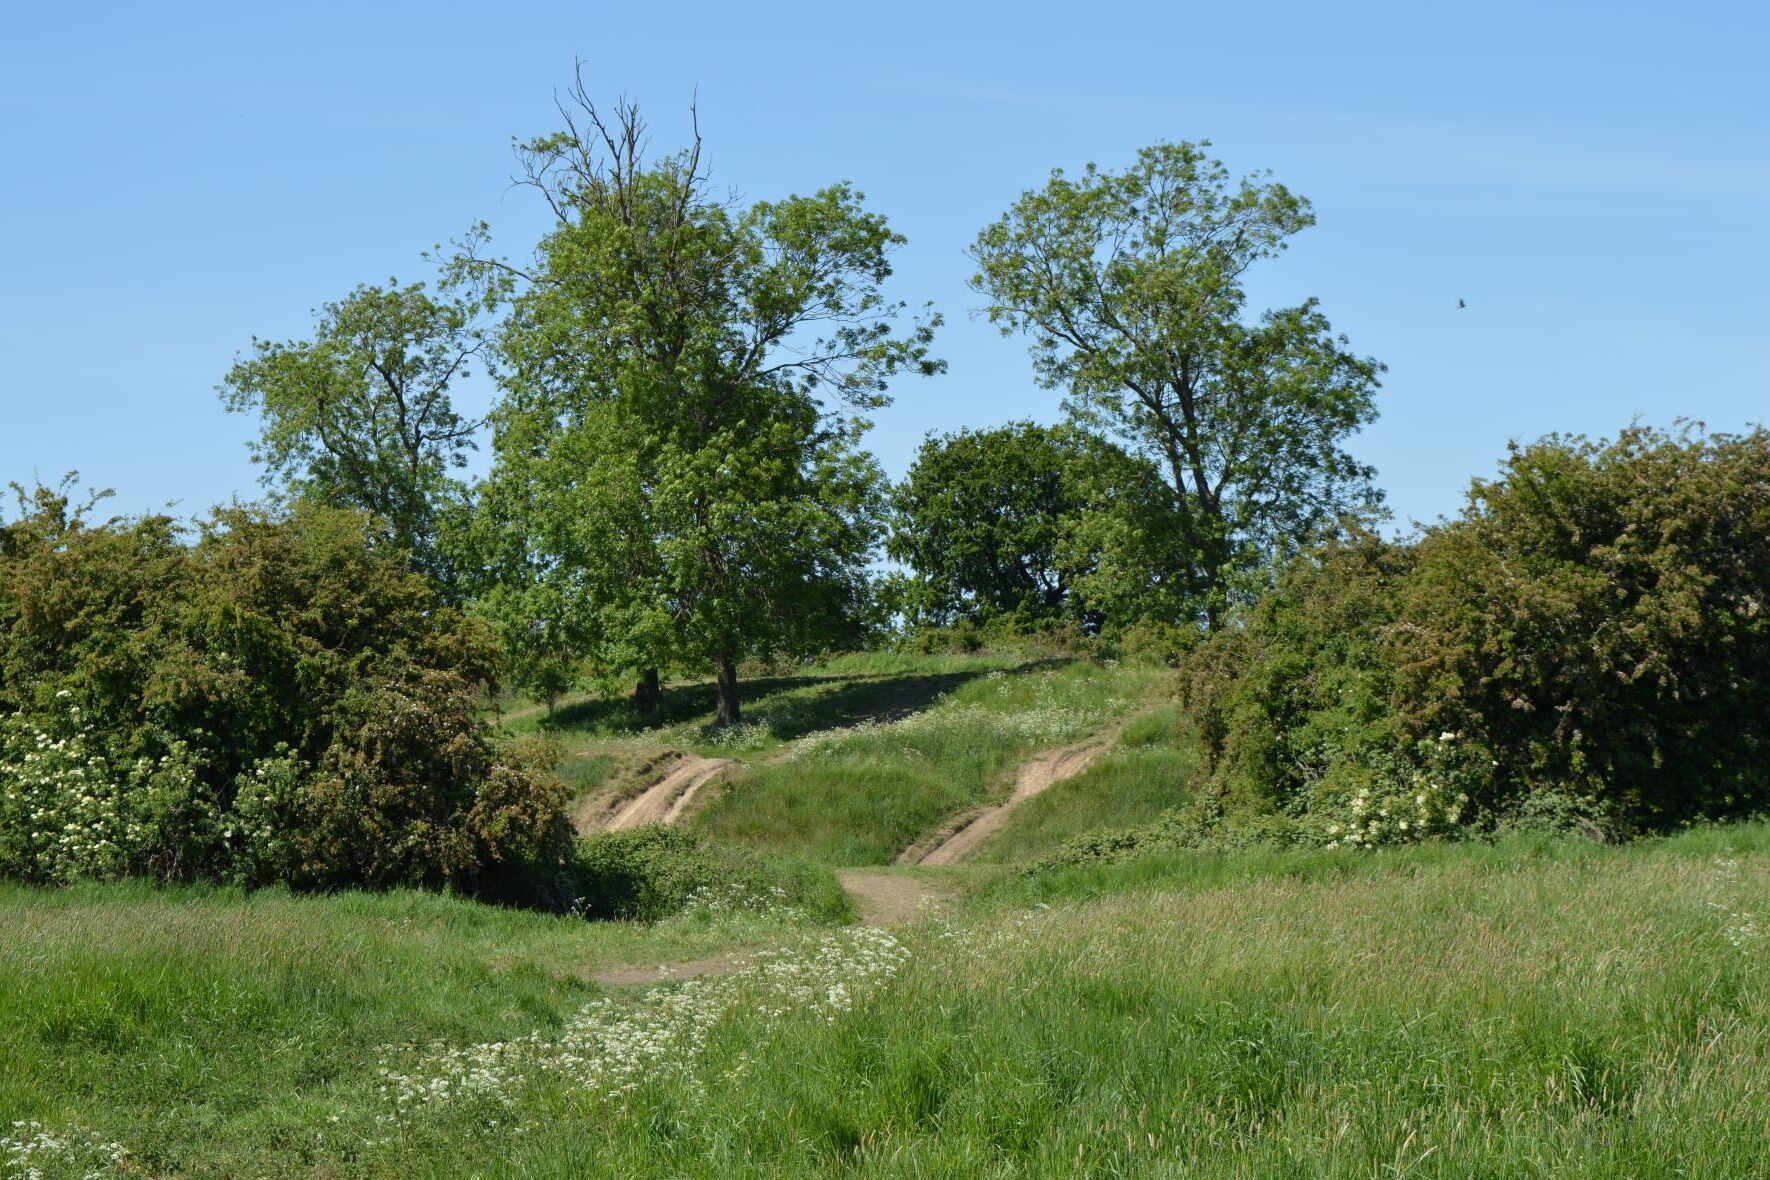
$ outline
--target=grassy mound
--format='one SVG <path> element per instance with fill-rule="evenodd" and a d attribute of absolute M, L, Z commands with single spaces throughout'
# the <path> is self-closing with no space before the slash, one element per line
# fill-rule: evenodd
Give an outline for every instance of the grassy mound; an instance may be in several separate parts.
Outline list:
<path fill-rule="evenodd" d="M 702 830 L 726 840 L 801 854 L 830 864 L 888 864 L 903 848 L 940 827 L 949 818 L 1005 789 L 1018 762 L 1036 750 L 1076 742 L 1105 728 L 1138 704 L 1161 678 L 1156 670 L 1074 661 L 1011 673 L 998 669 L 961 685 L 921 711 L 888 721 L 814 732 L 796 742 L 781 759 L 768 760 L 735 781 L 696 820 Z"/>
<path fill-rule="evenodd" d="M 1199 756 L 1194 741 L 1182 727 L 1178 709 L 1169 705 L 1135 719 L 1120 736 L 1116 747 L 1081 775 L 1057 783 L 1010 812 L 1005 826 L 982 845 L 976 859 L 984 863 L 1013 864 L 1045 856 L 1088 834 L 1152 822 L 1164 812 L 1187 801 L 1190 786 L 1199 772 Z"/>

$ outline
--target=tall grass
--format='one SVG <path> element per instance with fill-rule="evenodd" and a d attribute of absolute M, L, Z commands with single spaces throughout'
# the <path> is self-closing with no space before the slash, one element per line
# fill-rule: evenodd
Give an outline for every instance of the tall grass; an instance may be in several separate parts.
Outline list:
<path fill-rule="evenodd" d="M 731 929 L 595 927 L 414 894 L 304 898 L 136 889 L 0 890 L 1 1117 L 121 1144 L 134 1174 L 217 1176 L 736 1176 L 1761 1176 L 1770 1151 L 1770 827 L 1758 824 L 1621 848 L 1546 839 L 1382 852 L 1198 854 L 1080 870 L 1040 885 L 1006 877 L 946 919 L 920 922 L 893 941 L 771 932 L 786 949 L 730 983 L 632 994 L 599 1008 L 581 970 L 611 958 L 706 949 Z M 401 1073 L 391 1098 L 376 1070 L 391 1056 Z"/>
<path fill-rule="evenodd" d="M 0 1134 L 17 1121 L 87 1129 L 130 1148 L 136 1175 L 253 1176 L 294 1168 L 348 1174 L 380 1107 L 376 1068 L 386 1045 L 497 1039 L 555 1026 L 601 991 L 591 973 L 615 965 L 664 963 L 747 947 L 766 947 L 796 936 L 796 926 L 769 916 L 742 915 L 711 921 L 696 917 L 649 926 L 549 917 L 418 892 L 316 896 L 121 885 L 39 890 L 0 885 Z M 13 1175 L 0 1151 L 0 1175 Z"/>
<path fill-rule="evenodd" d="M 1762 922 L 1770 902 L 1770 834 L 1762 828 L 1624 850 L 1524 841 L 1463 859 L 1455 848 L 1409 858 L 1364 857 L 1361 868 L 1314 879 L 1266 875 L 1277 864 L 1255 856 L 1210 889 L 1144 887 L 1045 910 L 985 909 L 952 925 L 923 927 L 910 941 L 911 966 L 899 982 L 842 1020 L 771 1024 L 736 1016 L 709 1044 L 703 1069 L 718 1085 L 659 1087 L 599 1137 L 553 1126 L 526 1140 L 494 1174 L 1062 1176 L 1755 1177 L 1770 1157 L 1770 987 Z"/>

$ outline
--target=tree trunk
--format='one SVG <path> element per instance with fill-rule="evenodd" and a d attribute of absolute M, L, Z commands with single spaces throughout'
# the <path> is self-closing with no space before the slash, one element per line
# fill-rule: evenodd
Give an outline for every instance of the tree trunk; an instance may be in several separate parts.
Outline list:
<path fill-rule="evenodd" d="M 715 660 L 716 665 L 718 698 L 715 726 L 737 725 L 741 719 L 736 662 L 730 654 L 721 653 Z"/>
<path fill-rule="evenodd" d="M 632 700 L 632 706 L 635 712 L 643 716 L 655 714 L 662 706 L 662 698 L 659 671 L 655 668 L 649 668 L 642 673 L 636 685 Z"/>

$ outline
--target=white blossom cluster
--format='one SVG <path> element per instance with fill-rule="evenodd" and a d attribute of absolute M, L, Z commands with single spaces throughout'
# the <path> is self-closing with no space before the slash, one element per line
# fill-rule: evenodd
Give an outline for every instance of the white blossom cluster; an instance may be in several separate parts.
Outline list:
<path fill-rule="evenodd" d="M 1723 901 L 1711 901 L 1709 906 L 1722 912 L 1724 916 L 1720 933 L 1722 938 L 1734 948 L 1742 950 L 1750 948 L 1770 935 L 1763 926 L 1763 919 L 1753 911 L 1737 909 Z M 1714 857 L 1711 862 L 1710 877 L 1718 892 L 1736 892 L 1740 877 L 1740 861 L 1727 857 Z"/>
<path fill-rule="evenodd" d="M 750 959 L 734 974 L 688 980 L 678 987 L 653 989 L 634 999 L 599 999 L 579 1010 L 558 1033 L 428 1051 L 405 1071 L 382 1065 L 381 1091 L 394 1110 L 388 1119 L 402 1122 L 422 1111 L 445 1104 L 480 1100 L 514 1109 L 536 1085 L 557 1085 L 617 1105 L 649 1081 L 678 1080 L 693 1083 L 710 1030 L 726 1015 L 741 1011 L 754 1012 L 772 1021 L 803 1012 L 832 1019 L 851 1008 L 857 997 L 883 984 L 905 964 L 909 954 L 891 934 L 871 927 L 832 934 L 802 947 L 766 953 Z"/>
<path fill-rule="evenodd" d="M 1378 788 L 1362 788 L 1351 796 L 1340 819 L 1326 826 L 1327 847 L 1371 847 L 1415 841 L 1452 831 L 1462 819 L 1470 796 L 1448 783 L 1430 767 L 1413 771 L 1405 777 L 1382 782 Z M 1447 732 L 1440 735 L 1437 746 L 1448 749 L 1459 735 Z"/>
<path fill-rule="evenodd" d="M 761 722 L 749 722 L 715 728 L 700 740 L 714 747 L 735 752 L 753 749 L 763 745 L 773 737 L 772 725 Z"/>
<path fill-rule="evenodd" d="M 172 784 L 167 782 L 189 768 L 163 755 L 157 762 L 145 759 L 131 765 L 115 765 L 104 756 L 94 728 L 78 706 L 68 706 L 66 732 L 60 736 L 27 721 L 12 726 L 0 750 L 0 824 L 5 830 L 5 859 L 15 872 L 42 880 L 67 881 L 80 877 L 113 875 L 123 868 L 131 851 L 149 834 L 139 814 L 153 802 L 147 795 Z"/>
<path fill-rule="evenodd" d="M 65 1177 L 79 1177 L 83 1180 L 94 1180 L 123 1174 L 127 1150 L 119 1144 L 105 1141 L 94 1132 L 71 1129 L 52 1130 L 34 1120 L 12 1123 L 11 1134 L 0 1138 L 0 1157 L 4 1157 L 6 1174 L 24 1180 L 48 1180 Z"/>

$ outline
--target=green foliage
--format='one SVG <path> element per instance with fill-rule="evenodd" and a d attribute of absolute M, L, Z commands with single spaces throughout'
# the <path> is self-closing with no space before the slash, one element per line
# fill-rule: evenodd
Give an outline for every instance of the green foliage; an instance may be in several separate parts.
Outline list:
<path fill-rule="evenodd" d="M 1239 577 L 1300 545 L 1319 525 L 1378 502 L 1369 470 L 1343 450 L 1345 438 L 1375 417 L 1373 396 L 1382 366 L 1349 352 L 1312 301 L 1245 320 L 1242 275 L 1253 263 L 1276 255 L 1314 219 L 1307 201 L 1257 175 L 1232 184 L 1225 167 L 1203 155 L 1204 144 L 1176 143 L 1145 148 L 1124 172 L 1103 172 L 1090 163 L 1078 179 L 1055 170 L 1046 187 L 1028 192 L 975 240 L 976 287 L 988 301 L 988 314 L 1004 331 L 1029 333 L 1036 373 L 1044 385 L 1067 390 L 1073 414 L 1124 436 L 1136 450 L 1159 457 L 1170 485 L 1183 550 L 1190 555 L 1187 587 L 1207 618 L 1215 620 Z"/>
<path fill-rule="evenodd" d="M 680 828 L 652 825 L 624 831 L 602 833 L 579 840 L 573 860 L 573 878 L 578 910 L 591 918 L 655 921 L 687 912 L 707 916 L 736 911 L 791 911 L 819 921 L 842 921 L 851 916 L 851 904 L 830 869 L 803 860 L 765 856 L 752 850 L 715 843 Z"/>
<path fill-rule="evenodd" d="M 1513 451 L 1499 479 L 1475 485 L 1464 520 L 1426 536 L 1395 634 L 1401 710 L 1416 734 L 1455 731 L 1492 750 L 1496 781 L 1526 792 L 1557 789 L 1602 801 L 1633 823 L 1660 830 L 1688 820 L 1748 814 L 1770 806 L 1770 526 L 1770 430 L 1740 434 L 1666 433 L 1635 427 L 1608 443 L 1555 436 Z"/>
<path fill-rule="evenodd" d="M 1301 811 L 1326 783 L 1349 798 L 1364 782 L 1342 781 L 1361 772 L 1373 750 L 1404 746 L 1406 737 L 1390 703 L 1396 697 L 1393 660 L 1382 642 L 1395 618 L 1397 585 L 1413 566 L 1412 548 L 1389 543 L 1369 532 L 1355 529 L 1303 553 L 1278 572 L 1271 589 L 1246 611 L 1238 626 L 1225 628 L 1182 661 L 1182 697 L 1211 757 L 1213 787 L 1235 809 Z"/>
<path fill-rule="evenodd" d="M 531 142 L 520 151 L 528 178 L 556 216 L 526 269 L 481 257 L 477 235 L 454 263 L 459 278 L 511 296 L 511 313 L 498 347 L 507 364 L 504 399 L 495 414 L 497 464 L 484 490 L 478 534 L 488 576 L 484 606 L 509 635 L 538 634 L 585 657 L 604 678 L 669 668 L 719 669 L 721 724 L 739 720 L 735 667 L 740 659 L 815 652 L 851 642 L 867 606 L 865 565 L 882 530 L 883 481 L 875 461 L 857 446 L 866 422 L 843 411 L 882 406 L 887 383 L 897 372 L 938 372 L 929 350 L 935 318 L 898 330 L 902 306 L 884 300 L 890 255 L 904 240 L 848 185 L 741 207 L 712 189 L 695 147 L 653 162 L 644 157 L 644 126 L 626 104 L 607 125 L 579 86 L 571 110 L 588 124 Z"/>
<path fill-rule="evenodd" d="M 241 508 L 218 511 L 191 546 L 163 516 L 92 524 L 64 495 L 39 488 L 0 532 L 0 874 L 35 881 L 144 876 L 159 880 L 283 881 L 306 886 L 423 884 L 496 891 L 561 861 L 565 847 L 563 788 L 543 772 L 544 753 L 510 747 L 482 720 L 478 701 L 497 654 L 487 631 L 444 604 L 401 551 L 377 543 L 374 524 L 363 513 L 304 504 L 283 517 Z"/>
<path fill-rule="evenodd" d="M 1770 434 L 1665 433 L 1633 427 L 1611 443 L 1555 436 L 1513 451 L 1499 479 L 1475 484 L 1463 516 L 1402 545 L 1356 534 L 1294 560 L 1239 626 L 1215 637 L 1186 662 L 1186 699 L 1211 754 L 1215 792 L 1226 808 L 1268 809 L 1293 818 L 1314 839 L 1393 840 L 1465 825 L 1578 827 L 1594 833 L 1668 829 L 1692 820 L 1754 814 L 1770 804 L 1770 695 L 1762 673 L 1770 659 Z"/>
<path fill-rule="evenodd" d="M 894 518 L 887 552 L 916 571 L 900 603 L 911 623 L 949 625 L 960 618 L 985 622 L 1005 616 L 1024 623 L 1063 618 L 1092 631 L 1148 617 L 1179 619 L 1187 612 L 1174 581 L 1191 557 L 1180 551 L 1172 500 L 1156 468 L 1107 441 L 1072 428 L 1023 423 L 929 438 L 894 496 Z"/>
<path fill-rule="evenodd" d="M 389 287 L 360 286 L 343 300 L 322 307 L 311 341 L 253 341 L 253 356 L 235 363 L 219 389 L 228 410 L 261 415 L 261 435 L 251 446 L 253 458 L 265 467 L 265 486 L 333 506 L 371 511 L 384 523 L 392 540 L 412 553 L 420 569 L 443 583 L 452 573 L 439 547 L 438 530 L 462 490 L 452 472 L 464 466 L 478 423 L 460 418 L 449 397 L 451 384 L 470 375 L 470 363 L 485 349 L 486 337 L 475 321 L 481 308 L 469 301 L 436 299 L 420 283 L 402 287 L 390 279 Z"/>

